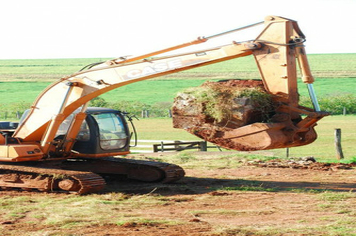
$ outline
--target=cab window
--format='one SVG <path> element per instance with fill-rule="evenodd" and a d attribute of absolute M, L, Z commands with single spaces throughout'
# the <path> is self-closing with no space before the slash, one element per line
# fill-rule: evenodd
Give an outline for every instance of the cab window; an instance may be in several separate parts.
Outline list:
<path fill-rule="evenodd" d="M 100 114 L 93 114 L 93 116 L 96 120 L 98 124 L 99 128 L 100 136 L 100 145 L 102 149 L 106 150 L 119 149 L 125 147 L 127 140 L 128 135 L 127 134 L 122 120 L 118 114 L 112 113 L 104 113 Z"/>

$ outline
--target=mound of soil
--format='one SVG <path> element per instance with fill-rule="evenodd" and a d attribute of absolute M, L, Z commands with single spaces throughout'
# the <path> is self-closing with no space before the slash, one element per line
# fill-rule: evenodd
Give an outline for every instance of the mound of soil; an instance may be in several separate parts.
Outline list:
<path fill-rule="evenodd" d="M 257 122 L 263 122 L 269 119 L 274 110 L 274 106 L 271 96 L 266 92 L 262 81 L 258 80 L 226 80 L 228 81 L 210 82 L 206 82 L 199 87 L 180 93 L 176 97 L 172 108 L 173 122 L 173 127 L 183 129 L 203 139 L 229 149 L 240 150 L 252 150 L 251 148 L 232 141 L 225 137 L 225 133 L 244 126 Z"/>
<path fill-rule="evenodd" d="M 312 157 L 305 157 L 303 158 L 284 160 L 278 159 L 267 161 L 254 160 L 247 163 L 247 165 L 257 166 L 258 167 L 277 168 L 281 168 L 304 169 L 315 170 L 330 171 L 335 171 L 339 169 L 351 169 L 355 167 L 356 167 L 355 163 L 344 164 L 346 163 L 328 163 L 318 162 Z"/>

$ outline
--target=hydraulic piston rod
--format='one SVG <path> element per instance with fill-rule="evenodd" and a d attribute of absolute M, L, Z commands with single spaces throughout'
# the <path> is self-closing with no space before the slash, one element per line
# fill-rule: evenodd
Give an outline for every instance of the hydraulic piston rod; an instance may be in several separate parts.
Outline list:
<path fill-rule="evenodd" d="M 319 112 L 320 110 L 321 112 L 319 105 L 314 89 L 313 84 L 307 84 L 307 86 L 309 94 L 311 100 L 315 111 Z"/>

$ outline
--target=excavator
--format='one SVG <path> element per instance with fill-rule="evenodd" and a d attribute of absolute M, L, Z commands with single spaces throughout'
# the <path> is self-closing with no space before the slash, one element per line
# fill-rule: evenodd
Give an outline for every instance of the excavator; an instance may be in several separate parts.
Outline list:
<path fill-rule="evenodd" d="M 317 137 L 314 128 L 318 121 L 328 114 L 320 110 L 313 87 L 313 78 L 310 71 L 303 43 L 305 38 L 296 21 L 276 16 L 268 16 L 261 22 L 207 37 L 200 37 L 195 40 L 161 50 L 133 57 L 122 57 L 89 65 L 74 74 L 60 79 L 46 88 L 38 97 L 12 133 L 3 132 L 0 136 L 0 187 L 4 190 L 15 189 L 84 194 L 101 191 L 105 186 L 105 175 L 124 175 L 131 179 L 152 182 L 159 181 L 169 183 L 181 179 L 185 174 L 182 168 L 173 164 L 117 157 L 130 153 L 129 142 L 131 137 L 126 120 L 121 112 L 105 108 L 88 108 L 89 101 L 113 89 L 136 82 L 237 58 L 252 55 L 255 59 L 265 89 L 279 105 L 276 109 L 274 119 L 269 123 L 256 122 L 237 129 L 223 137 L 230 142 L 240 142 L 251 150 L 257 150 L 305 145 L 314 141 Z M 232 41 L 230 44 L 191 52 L 183 52 L 166 56 L 167 53 L 206 42 L 211 39 L 252 27 L 257 25 L 265 25 L 261 33 L 253 40 L 241 42 Z M 303 82 L 307 84 L 314 109 L 302 107 L 298 104 L 299 98 L 297 87 L 297 67 L 298 63 Z"/>

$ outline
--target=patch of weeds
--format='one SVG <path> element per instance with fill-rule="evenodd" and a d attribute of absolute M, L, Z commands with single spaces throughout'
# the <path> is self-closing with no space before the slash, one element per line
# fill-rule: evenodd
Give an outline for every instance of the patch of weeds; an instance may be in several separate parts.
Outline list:
<path fill-rule="evenodd" d="M 56 215 L 58 216 L 54 216 L 48 219 L 47 218 L 43 225 L 54 226 L 61 228 L 72 228 L 75 226 L 79 227 L 78 226 L 82 227 L 88 225 L 90 225 L 95 223 L 100 219 L 89 219 L 85 217 L 88 215 L 81 215 L 83 216 L 76 215 L 70 216 L 72 215 Z"/>
<path fill-rule="evenodd" d="M 259 186 L 238 186 L 234 187 L 226 187 L 222 188 L 222 190 L 233 191 L 258 191 L 275 192 L 279 190 L 275 188 L 267 188 Z"/>
<path fill-rule="evenodd" d="M 76 203 L 83 202 L 87 197 L 87 196 L 71 195 L 67 195 L 69 196 L 64 199 L 61 199 L 61 203 L 63 204 Z"/>
<path fill-rule="evenodd" d="M 356 235 L 355 233 L 354 226 L 354 221 L 353 219 L 350 223 L 349 221 L 349 225 L 345 225 L 345 222 L 343 221 L 336 223 L 339 225 L 334 225 L 327 227 L 327 231 L 329 234 L 330 235 L 345 236 Z M 338 224 L 339 223 L 341 224 Z"/>
<path fill-rule="evenodd" d="M 216 236 L 246 236 L 251 235 L 249 236 L 256 235 L 263 235 L 267 236 L 268 235 L 273 235 L 266 232 L 245 228 L 223 228 L 215 230 L 214 234 L 211 235 Z"/>
<path fill-rule="evenodd" d="M 172 202 L 187 202 L 194 201 L 194 198 L 190 197 L 166 197 L 162 198 L 163 201 Z"/>
<path fill-rule="evenodd" d="M 41 212 L 41 213 L 32 214 L 32 217 L 39 220 L 43 220 L 46 219 L 46 215 L 45 214 Z"/>
<path fill-rule="evenodd" d="M 356 196 L 356 194 L 352 192 L 341 192 L 343 193 L 335 192 L 325 192 L 319 195 L 322 200 L 329 201 L 342 201 L 351 198 L 355 198 Z"/>
<path fill-rule="evenodd" d="M 346 214 L 351 217 L 356 217 L 356 211 L 354 210 L 351 211 Z"/>
<path fill-rule="evenodd" d="M 69 229 L 77 227 L 81 227 L 87 225 L 89 225 L 89 222 L 84 221 L 80 221 L 70 220 L 62 223 L 64 224 L 60 226 L 60 228 L 65 229 Z M 90 226 L 92 223 L 91 221 Z"/>
<path fill-rule="evenodd" d="M 225 87 L 214 83 L 212 83 L 205 86 L 190 88 L 184 91 L 185 94 L 189 94 L 195 98 L 198 104 L 203 104 L 204 108 L 203 109 L 204 113 L 218 122 L 220 122 L 223 120 L 230 120 L 232 116 L 232 108 L 237 109 L 237 106 L 243 107 L 245 105 L 240 105 L 234 100 L 240 98 L 244 98 L 249 99 L 250 103 L 254 108 L 258 112 L 262 114 L 263 120 L 267 121 L 269 116 L 270 112 L 274 110 L 271 95 L 267 93 L 259 88 L 243 88 L 231 90 Z"/>
<path fill-rule="evenodd" d="M 283 190 L 288 191 L 296 193 L 320 193 L 326 191 L 322 189 L 315 189 L 299 188 L 287 188 Z"/>
<path fill-rule="evenodd" d="M 128 203 L 132 209 L 133 208 L 142 209 L 148 206 L 155 206 L 164 205 L 166 202 L 162 196 L 157 194 L 151 193 L 147 193 L 149 194 L 140 195 L 136 195 L 132 197 Z"/>
<path fill-rule="evenodd" d="M 216 189 L 216 190 L 231 191 L 260 191 L 275 192 L 279 190 L 280 189 L 274 188 L 272 188 L 264 187 L 262 182 L 256 181 L 250 181 L 242 180 L 238 180 L 233 184 L 237 186 L 225 186 Z"/>
<path fill-rule="evenodd" d="M 300 219 L 302 220 L 297 220 L 298 223 L 307 223 L 309 221 L 305 219 Z"/>
<path fill-rule="evenodd" d="M 180 161 L 184 163 L 189 162 L 193 160 L 194 160 L 198 159 L 192 154 L 187 152 L 182 152 L 178 153 L 175 157 L 179 159 Z"/>
<path fill-rule="evenodd" d="M 324 221 L 333 221 L 334 219 L 334 217 L 330 216 L 322 216 L 318 218 L 319 220 Z"/>
<path fill-rule="evenodd" d="M 352 213 L 352 210 L 348 209 L 341 209 L 336 212 L 338 214 L 347 214 Z"/>
<path fill-rule="evenodd" d="M 284 160 L 285 158 L 278 157 L 272 156 L 268 156 L 252 154 L 247 154 L 249 155 L 244 155 L 242 156 L 244 159 L 258 161 L 264 162 L 274 160 Z"/>
<path fill-rule="evenodd" d="M 200 210 L 190 211 L 189 213 L 195 216 L 196 217 L 198 217 L 205 214 L 206 215 L 224 215 L 235 216 L 247 214 L 250 215 L 267 215 L 275 213 L 273 212 L 275 211 L 265 210 L 237 210 L 219 209 L 216 209 L 212 210 Z"/>
<path fill-rule="evenodd" d="M 108 205 L 115 205 L 122 204 L 122 201 L 108 200 L 104 200 L 100 201 L 101 204 Z"/>
<path fill-rule="evenodd" d="M 231 215 L 233 216 L 240 215 L 245 212 L 241 211 L 239 211 L 223 209 L 215 209 L 213 210 L 197 210 L 189 211 L 189 213 L 196 217 L 198 217 L 202 215 L 212 215 L 210 214 L 217 215 Z"/>
<path fill-rule="evenodd" d="M 116 225 L 126 227 L 146 226 L 150 226 L 167 225 L 174 225 L 178 223 L 174 221 L 161 220 L 157 220 L 142 218 L 132 218 L 134 219 L 125 220 L 123 219 L 116 222 Z"/>
<path fill-rule="evenodd" d="M 355 157 L 351 157 L 349 160 L 345 160 L 341 161 L 342 163 L 349 164 L 356 164 L 356 155 Z"/>
<path fill-rule="evenodd" d="M 122 193 L 116 193 L 112 192 L 114 193 L 110 193 L 102 195 L 99 195 L 96 197 L 102 201 L 99 203 L 108 204 L 117 204 L 129 199 L 133 196 L 128 194 Z"/>
<path fill-rule="evenodd" d="M 261 113 L 263 121 L 264 122 L 268 122 L 269 118 L 271 112 L 274 111 L 274 108 L 271 95 L 259 89 L 253 88 L 254 89 L 249 88 L 251 89 L 246 89 L 242 90 L 238 96 L 240 98 L 247 98 L 251 99 L 253 105 L 255 110 Z"/>
<path fill-rule="evenodd" d="M 332 208 L 332 205 L 330 204 L 318 204 L 317 206 L 322 209 L 327 209 Z"/>

